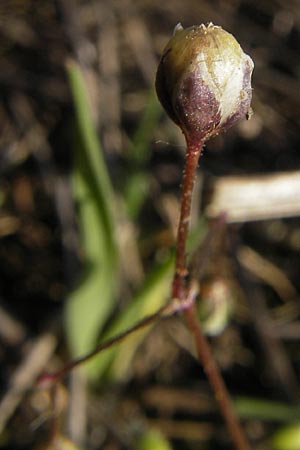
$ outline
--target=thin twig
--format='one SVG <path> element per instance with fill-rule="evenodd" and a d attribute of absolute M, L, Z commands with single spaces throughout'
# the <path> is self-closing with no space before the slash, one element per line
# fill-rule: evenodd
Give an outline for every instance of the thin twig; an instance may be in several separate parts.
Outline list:
<path fill-rule="evenodd" d="M 73 359 L 60 369 L 58 371 L 43 373 L 37 380 L 38 385 L 52 384 L 63 378 L 66 375 L 72 370 L 83 363 L 88 361 L 96 355 L 122 341 L 129 335 L 145 327 L 162 318 L 168 317 L 178 311 L 178 305 L 173 302 L 165 305 L 152 314 L 145 317 L 140 321 L 131 327 L 96 346 L 91 352 L 83 356 Z"/>

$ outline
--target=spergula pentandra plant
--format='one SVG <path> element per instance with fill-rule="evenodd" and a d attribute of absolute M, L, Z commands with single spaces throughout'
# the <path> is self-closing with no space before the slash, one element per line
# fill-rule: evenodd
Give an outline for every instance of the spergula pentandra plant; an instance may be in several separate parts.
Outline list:
<path fill-rule="evenodd" d="M 176 271 L 173 283 L 173 297 L 182 300 L 187 295 L 186 277 L 187 273 L 186 260 L 186 242 L 190 219 L 190 212 L 195 173 L 204 143 L 211 137 L 229 128 L 242 118 L 249 117 L 252 93 L 251 82 L 251 77 L 254 65 L 250 57 L 245 54 L 234 37 L 220 27 L 211 24 L 195 26 L 184 29 L 179 23 L 175 28 L 173 36 L 167 44 L 164 50 L 157 70 L 156 81 L 156 89 L 159 100 L 168 114 L 184 133 L 187 144 L 184 175 L 183 179 L 181 208 L 177 239 L 176 260 Z"/>
<path fill-rule="evenodd" d="M 180 24 L 176 26 L 173 36 L 165 48 L 158 67 L 156 79 L 156 90 L 159 99 L 168 114 L 184 133 L 187 145 L 183 176 L 181 202 L 176 248 L 175 269 L 172 286 L 172 298 L 180 307 L 186 323 L 194 337 L 197 353 L 213 389 L 221 411 L 226 422 L 236 450 L 250 450 L 249 444 L 236 415 L 227 390 L 217 365 L 214 360 L 210 346 L 202 331 L 196 312 L 195 301 L 201 294 L 201 287 L 196 280 L 190 278 L 186 260 L 186 245 L 190 221 L 191 202 L 196 171 L 203 146 L 210 137 L 228 129 L 240 119 L 249 116 L 252 92 L 251 87 L 251 76 L 254 65 L 250 57 L 245 54 L 233 36 L 221 28 L 210 23 L 206 26 L 202 25 L 183 29 Z M 225 216 L 219 220 L 224 221 Z"/>
<path fill-rule="evenodd" d="M 165 48 L 158 67 L 156 79 L 156 88 L 159 100 L 169 115 L 182 130 L 186 138 L 187 146 L 183 178 L 181 204 L 176 249 L 175 268 L 170 302 L 151 315 L 145 317 L 130 328 L 103 342 L 88 354 L 71 361 L 58 371 L 44 374 L 39 378 L 38 383 L 54 383 L 76 367 L 87 361 L 100 352 L 123 340 L 127 336 L 157 319 L 181 311 L 188 327 L 194 338 L 196 351 L 213 389 L 236 450 L 250 450 L 249 444 L 236 415 L 230 397 L 212 353 L 210 346 L 203 332 L 197 316 L 195 301 L 204 293 L 197 280 L 191 278 L 186 261 L 186 245 L 189 228 L 191 204 L 195 175 L 203 145 L 207 139 L 221 131 L 226 130 L 241 118 L 249 115 L 251 99 L 251 76 L 254 65 L 250 57 L 245 54 L 233 36 L 220 28 L 211 24 L 191 27 L 185 30 L 179 24 L 175 29 L 174 35 Z M 220 218 L 220 224 L 224 222 L 224 217 Z M 206 254 L 204 249 L 204 260 Z"/>
<path fill-rule="evenodd" d="M 206 141 L 209 137 L 229 128 L 242 118 L 249 115 L 252 94 L 251 83 L 251 76 L 254 65 L 250 57 L 245 54 L 234 37 L 220 27 L 209 23 L 207 26 L 203 24 L 184 29 L 180 24 L 176 26 L 173 36 L 165 47 L 158 67 L 156 79 L 156 89 L 159 100 L 172 120 L 180 126 L 185 135 L 186 139 Z"/>

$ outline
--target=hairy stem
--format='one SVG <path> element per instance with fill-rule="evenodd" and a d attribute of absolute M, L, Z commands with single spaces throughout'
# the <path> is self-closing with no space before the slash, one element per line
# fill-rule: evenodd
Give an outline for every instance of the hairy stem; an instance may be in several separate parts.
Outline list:
<path fill-rule="evenodd" d="M 196 171 L 203 144 L 198 145 L 188 144 L 187 147 L 182 189 L 182 193 L 180 217 L 179 221 L 177 239 L 176 257 L 175 264 L 175 273 L 172 288 L 172 297 L 184 302 L 186 297 L 185 278 L 188 274 L 186 262 L 186 246 L 190 222 L 191 203 Z"/>
<path fill-rule="evenodd" d="M 185 167 L 182 190 L 181 210 L 178 229 L 175 271 L 172 288 L 172 295 L 173 299 L 177 299 L 183 305 L 182 310 L 184 318 L 189 329 L 194 338 L 198 357 L 204 369 L 214 393 L 227 426 L 236 450 L 251 450 L 235 412 L 229 394 L 217 365 L 212 354 L 211 348 L 206 338 L 202 332 L 200 323 L 198 319 L 194 301 L 194 291 L 185 279 L 188 274 L 186 259 L 186 245 L 190 222 L 191 202 L 196 171 L 203 144 L 201 141 L 199 145 L 191 144 L 187 139 L 187 147 Z"/>

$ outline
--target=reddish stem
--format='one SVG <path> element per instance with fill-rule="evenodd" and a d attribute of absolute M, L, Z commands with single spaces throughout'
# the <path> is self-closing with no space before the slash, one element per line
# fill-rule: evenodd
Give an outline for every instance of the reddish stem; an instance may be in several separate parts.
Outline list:
<path fill-rule="evenodd" d="M 203 146 L 202 142 L 196 145 L 191 143 L 187 139 L 187 146 L 185 166 L 182 189 L 181 209 L 178 229 L 175 268 L 175 273 L 172 288 L 172 298 L 176 298 L 183 302 L 186 298 L 185 279 L 186 275 L 188 274 L 186 262 L 186 245 L 190 222 L 191 203 L 196 171 Z"/>
<path fill-rule="evenodd" d="M 101 352 L 124 340 L 128 336 L 160 319 L 168 316 L 177 311 L 176 306 L 171 303 L 165 305 L 152 314 L 148 315 L 131 327 L 99 344 L 95 349 L 83 356 L 73 359 L 60 369 L 56 371 L 44 373 L 38 378 L 37 383 L 39 385 L 52 385 L 69 373 L 70 371 L 88 361 Z"/>
<path fill-rule="evenodd" d="M 183 310 L 183 314 L 188 327 L 193 335 L 199 360 L 202 362 L 204 370 L 210 383 L 217 401 L 222 415 L 226 423 L 233 442 L 237 450 L 252 450 L 248 442 L 236 415 L 227 389 L 225 385 L 219 369 L 212 354 L 211 348 L 206 338 L 202 332 L 197 316 L 197 312 L 194 303 L 190 302 L 190 304 L 187 308 Z"/>
<path fill-rule="evenodd" d="M 187 139 L 187 147 L 184 176 L 183 180 L 182 193 L 181 208 L 177 239 L 177 245 L 175 267 L 175 273 L 172 288 L 172 298 L 179 300 L 186 323 L 195 340 L 198 357 L 204 369 L 213 390 L 221 412 L 228 427 L 229 432 L 234 443 L 236 450 L 250 450 L 250 447 L 236 415 L 228 392 L 218 367 L 212 354 L 211 348 L 206 338 L 202 332 L 194 302 L 194 292 L 191 285 L 187 284 L 186 277 L 188 273 L 186 261 L 186 245 L 190 222 L 190 214 L 193 189 L 197 166 L 204 142 L 201 142 L 196 145 Z"/>

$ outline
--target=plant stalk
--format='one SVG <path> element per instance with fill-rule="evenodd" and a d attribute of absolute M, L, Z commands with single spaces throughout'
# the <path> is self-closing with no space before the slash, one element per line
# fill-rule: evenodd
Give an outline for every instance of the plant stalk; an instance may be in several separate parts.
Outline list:
<path fill-rule="evenodd" d="M 178 311 L 175 305 L 167 303 L 167 304 L 163 306 L 152 314 L 148 315 L 131 327 L 99 344 L 90 352 L 80 357 L 71 360 L 60 369 L 56 371 L 43 373 L 37 380 L 37 385 L 41 386 L 42 385 L 47 384 L 51 385 L 57 382 L 74 369 L 88 361 L 101 352 L 124 340 L 128 336 L 137 331 L 153 323 L 162 318 L 166 318 Z"/>
<path fill-rule="evenodd" d="M 226 424 L 232 440 L 235 446 L 236 450 L 251 450 L 251 448 L 234 410 L 233 405 L 226 386 L 225 385 L 222 376 L 213 356 L 211 348 L 209 343 L 202 331 L 197 316 L 197 312 L 194 304 L 190 303 L 188 307 L 183 310 L 183 315 L 187 325 L 194 338 L 198 357 L 202 364 L 207 377 L 213 390 L 214 394 L 219 406 L 222 415 Z"/>
<path fill-rule="evenodd" d="M 186 246 L 190 223 L 191 204 L 194 184 L 196 171 L 198 164 L 199 158 L 201 154 L 203 143 L 196 145 L 190 144 L 187 139 L 187 147 L 183 179 L 180 218 L 178 228 L 175 264 L 175 273 L 172 288 L 172 298 L 176 298 L 180 301 L 184 301 L 186 297 L 186 277 L 188 273 L 186 261 Z"/>
<path fill-rule="evenodd" d="M 250 446 L 247 440 L 233 407 L 228 390 L 225 385 L 219 369 L 214 359 L 210 345 L 202 331 L 195 306 L 194 299 L 194 293 L 190 283 L 188 286 L 187 277 L 188 273 L 186 261 L 186 246 L 190 222 L 190 217 L 192 197 L 195 177 L 199 159 L 203 147 L 203 143 L 196 145 L 187 139 L 187 148 L 182 190 L 181 208 L 177 239 L 177 243 L 175 267 L 175 273 L 172 288 L 172 299 L 178 299 L 182 306 L 182 312 L 186 323 L 190 331 L 194 338 L 198 357 L 202 364 L 211 386 L 230 434 L 236 450 L 250 450 Z"/>

